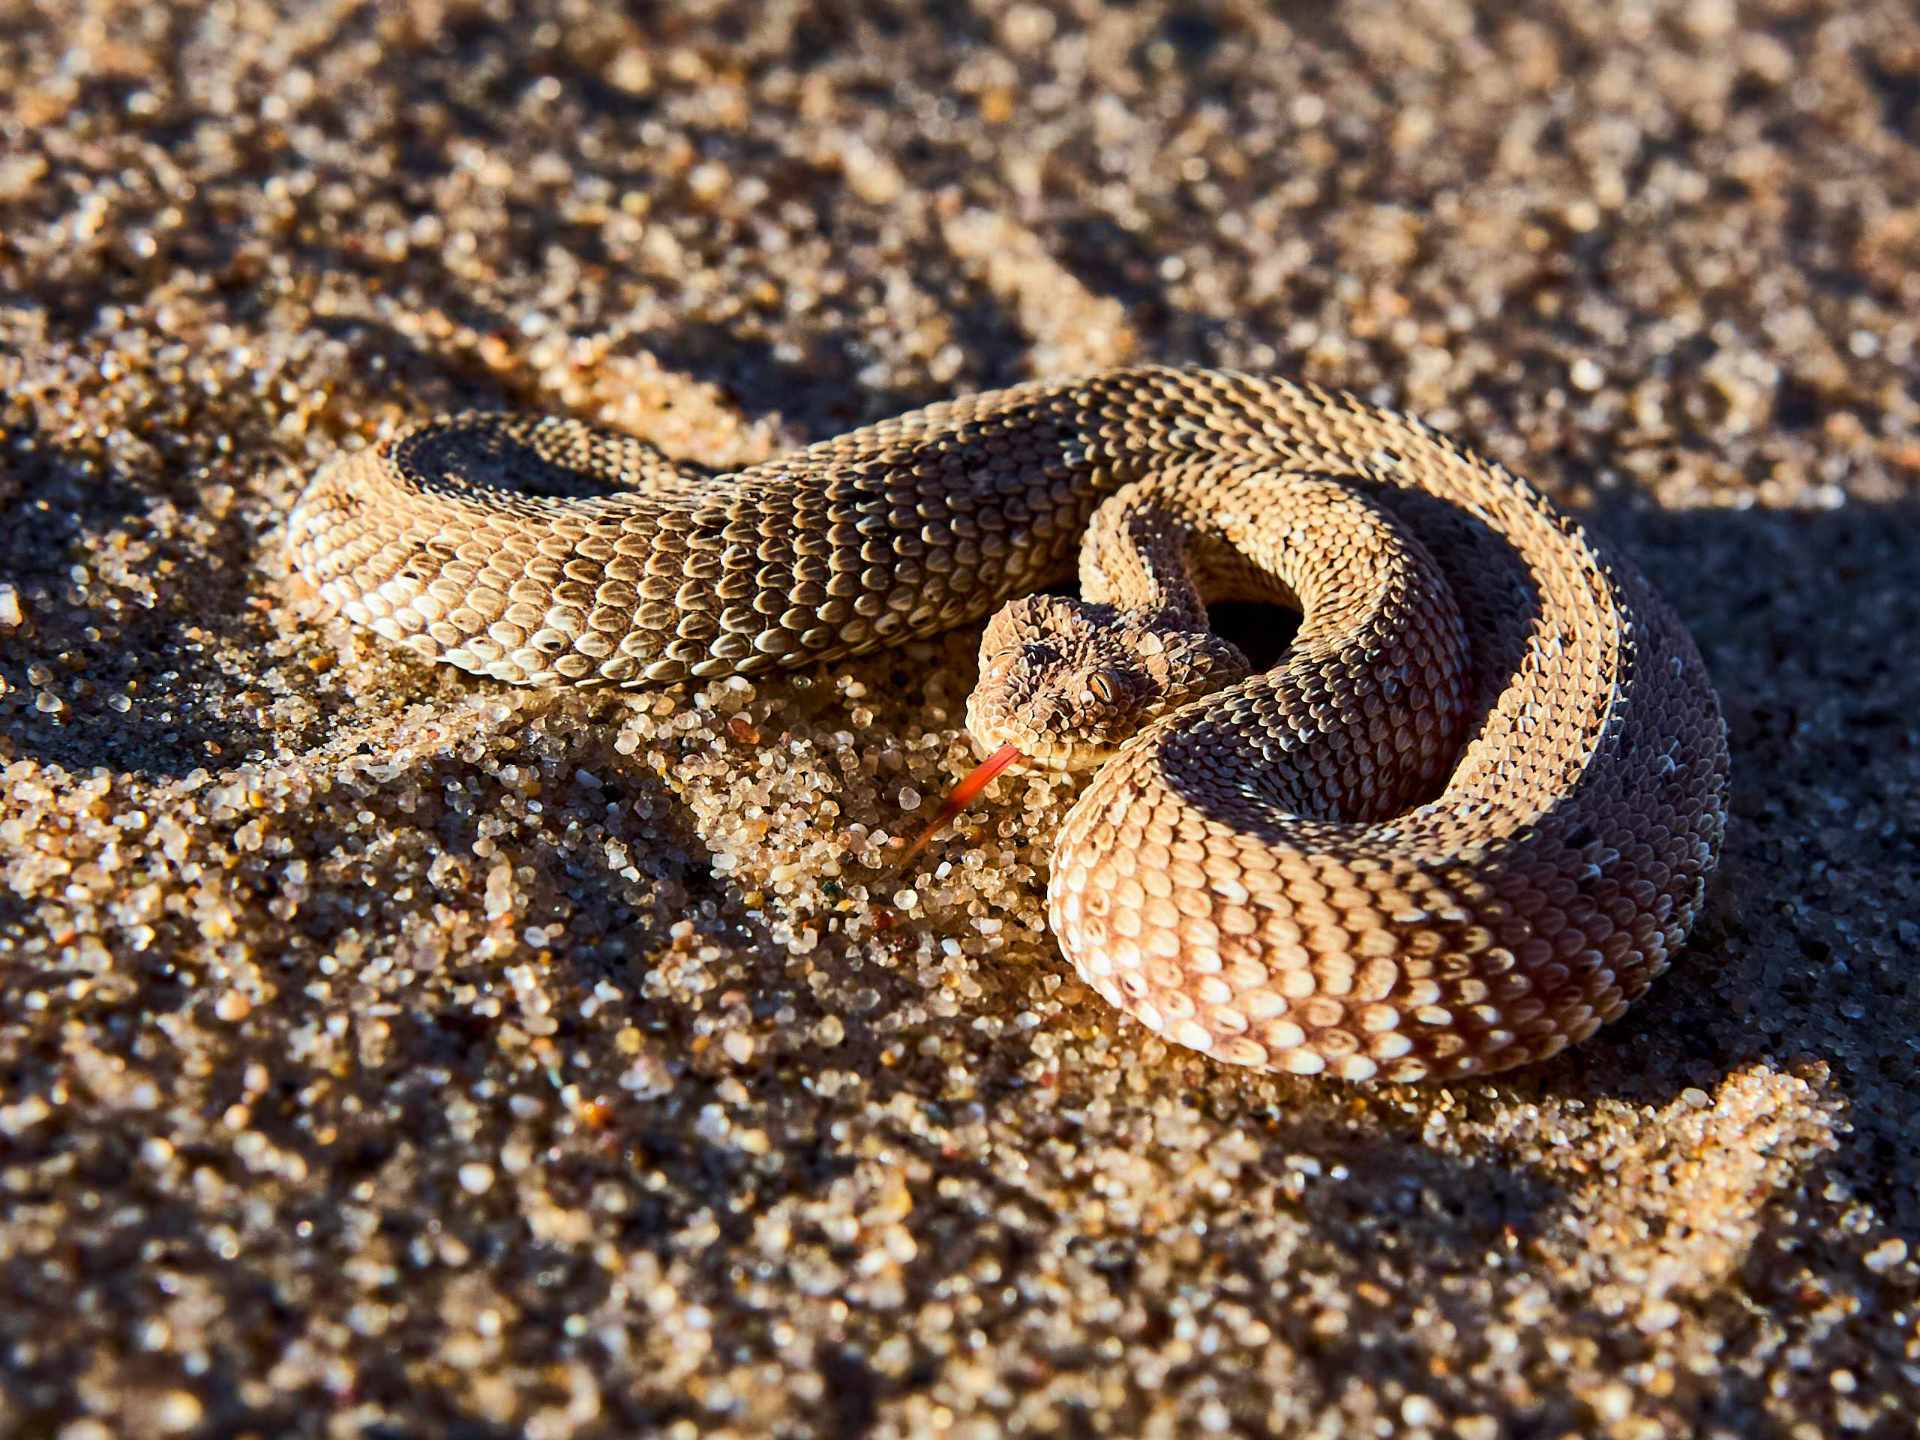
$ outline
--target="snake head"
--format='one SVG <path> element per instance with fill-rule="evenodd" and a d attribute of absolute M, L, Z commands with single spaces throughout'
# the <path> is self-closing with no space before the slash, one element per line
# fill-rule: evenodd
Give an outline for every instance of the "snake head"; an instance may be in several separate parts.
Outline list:
<path fill-rule="evenodd" d="M 1063 771 L 1097 767 L 1150 722 L 1247 675 L 1250 666 L 1235 647 L 1208 631 L 1142 612 L 1045 595 L 1024 597 L 1003 607 L 988 623 L 980 650 L 980 677 L 967 703 L 967 728 L 983 751 L 1013 744 L 1032 763 Z"/>

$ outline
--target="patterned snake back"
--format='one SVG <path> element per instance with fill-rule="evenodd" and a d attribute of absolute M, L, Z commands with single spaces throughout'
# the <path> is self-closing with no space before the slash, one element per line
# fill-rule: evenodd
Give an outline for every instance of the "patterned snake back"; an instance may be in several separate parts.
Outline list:
<path fill-rule="evenodd" d="M 1480 1074 L 1549 1056 L 1618 1015 L 1667 965 L 1695 917 L 1724 832 L 1727 755 L 1719 710 L 1691 639 L 1637 571 L 1516 477 L 1408 418 L 1288 382 L 1210 371 L 1139 368 L 940 403 L 727 477 L 690 474 L 638 441 L 568 420 L 470 416 L 432 422 L 323 468 L 290 517 L 292 564 L 350 618 L 425 656 L 514 683 L 644 686 L 807 665 L 959 626 L 1070 576 L 1085 535 L 1084 604 L 1028 602 L 991 626 L 972 718 L 977 739 L 1045 750 L 1036 716 L 1083 724 L 1066 700 L 1135 714 L 1140 733 L 1078 748 L 1107 761 L 1067 818 L 1053 856 L 1049 914 L 1062 950 L 1092 987 L 1157 1032 L 1229 1062 L 1360 1080 Z M 1245 595 L 1299 606 L 1303 626 L 1274 670 L 1148 697 L 1165 645 L 1204 627 L 1206 601 Z M 1058 631 L 1105 617 L 1148 652 L 1080 679 Z"/>

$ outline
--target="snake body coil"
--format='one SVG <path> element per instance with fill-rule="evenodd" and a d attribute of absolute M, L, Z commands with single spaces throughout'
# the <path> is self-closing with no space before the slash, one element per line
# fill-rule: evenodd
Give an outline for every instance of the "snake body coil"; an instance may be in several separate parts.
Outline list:
<path fill-rule="evenodd" d="M 1618 1015 L 1667 965 L 1695 916 L 1725 828 L 1726 748 L 1718 707 L 1690 638 L 1642 577 L 1521 480 L 1407 418 L 1282 380 L 1143 367 L 939 403 L 727 477 L 691 475 L 639 442 L 572 421 L 472 415 L 429 423 L 322 469 L 290 517 L 292 563 L 352 619 L 425 656 L 514 683 L 647 685 L 813 664 L 968 623 L 1071 574 L 1083 535 L 1082 603 L 1038 597 L 1008 606 L 989 628 L 970 724 L 984 744 L 1009 738 L 1050 764 L 1106 763 L 1067 817 L 1053 857 L 1049 916 L 1062 949 L 1088 984 L 1160 1034 L 1233 1063 L 1364 1080 L 1479 1074 L 1548 1056 Z M 1298 606 L 1303 625 L 1277 666 L 1254 676 L 1204 630 L 1207 601 L 1246 596 Z"/>

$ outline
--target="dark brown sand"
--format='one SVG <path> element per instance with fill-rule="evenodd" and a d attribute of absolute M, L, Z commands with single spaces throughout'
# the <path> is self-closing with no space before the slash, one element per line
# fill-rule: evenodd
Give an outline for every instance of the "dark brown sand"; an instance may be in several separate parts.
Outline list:
<path fill-rule="evenodd" d="M 1913 1436 L 1919 1387 L 1920 667 L 1920 27 L 1906 3 L 1238 4 L 676 4 L 176 3 L 0 5 L 0 1434 L 81 1440 L 180 1434 L 359 1437 L 640 1435 Z M 440 408 L 514 405 L 597 418 L 722 465 L 961 391 L 1132 358 L 1284 370 L 1416 411 L 1547 485 L 1637 554 L 1695 630 L 1724 699 L 1736 760 L 1733 828 L 1708 917 L 1673 971 L 1628 1019 L 1554 1064 L 1492 1084 L 1366 1091 L 1236 1073 L 1154 1042 L 1067 977 L 1042 927 L 1041 876 L 1063 789 L 1009 776 L 916 880 L 884 862 L 970 757 L 958 726 L 974 635 L 790 680 L 627 698 L 518 694 L 414 663 L 317 615 L 288 581 L 278 547 L 289 500 L 322 457 Z"/>

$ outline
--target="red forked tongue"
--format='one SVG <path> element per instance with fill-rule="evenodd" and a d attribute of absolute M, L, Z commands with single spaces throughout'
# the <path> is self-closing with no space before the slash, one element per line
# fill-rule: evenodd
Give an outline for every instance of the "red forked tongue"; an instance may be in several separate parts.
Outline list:
<path fill-rule="evenodd" d="M 953 787 L 938 815 L 907 848 L 898 863 L 902 869 L 909 865 L 933 838 L 938 831 L 976 799 L 989 783 L 1014 763 L 1025 757 L 1014 744 L 1006 744 L 991 754 Z"/>

